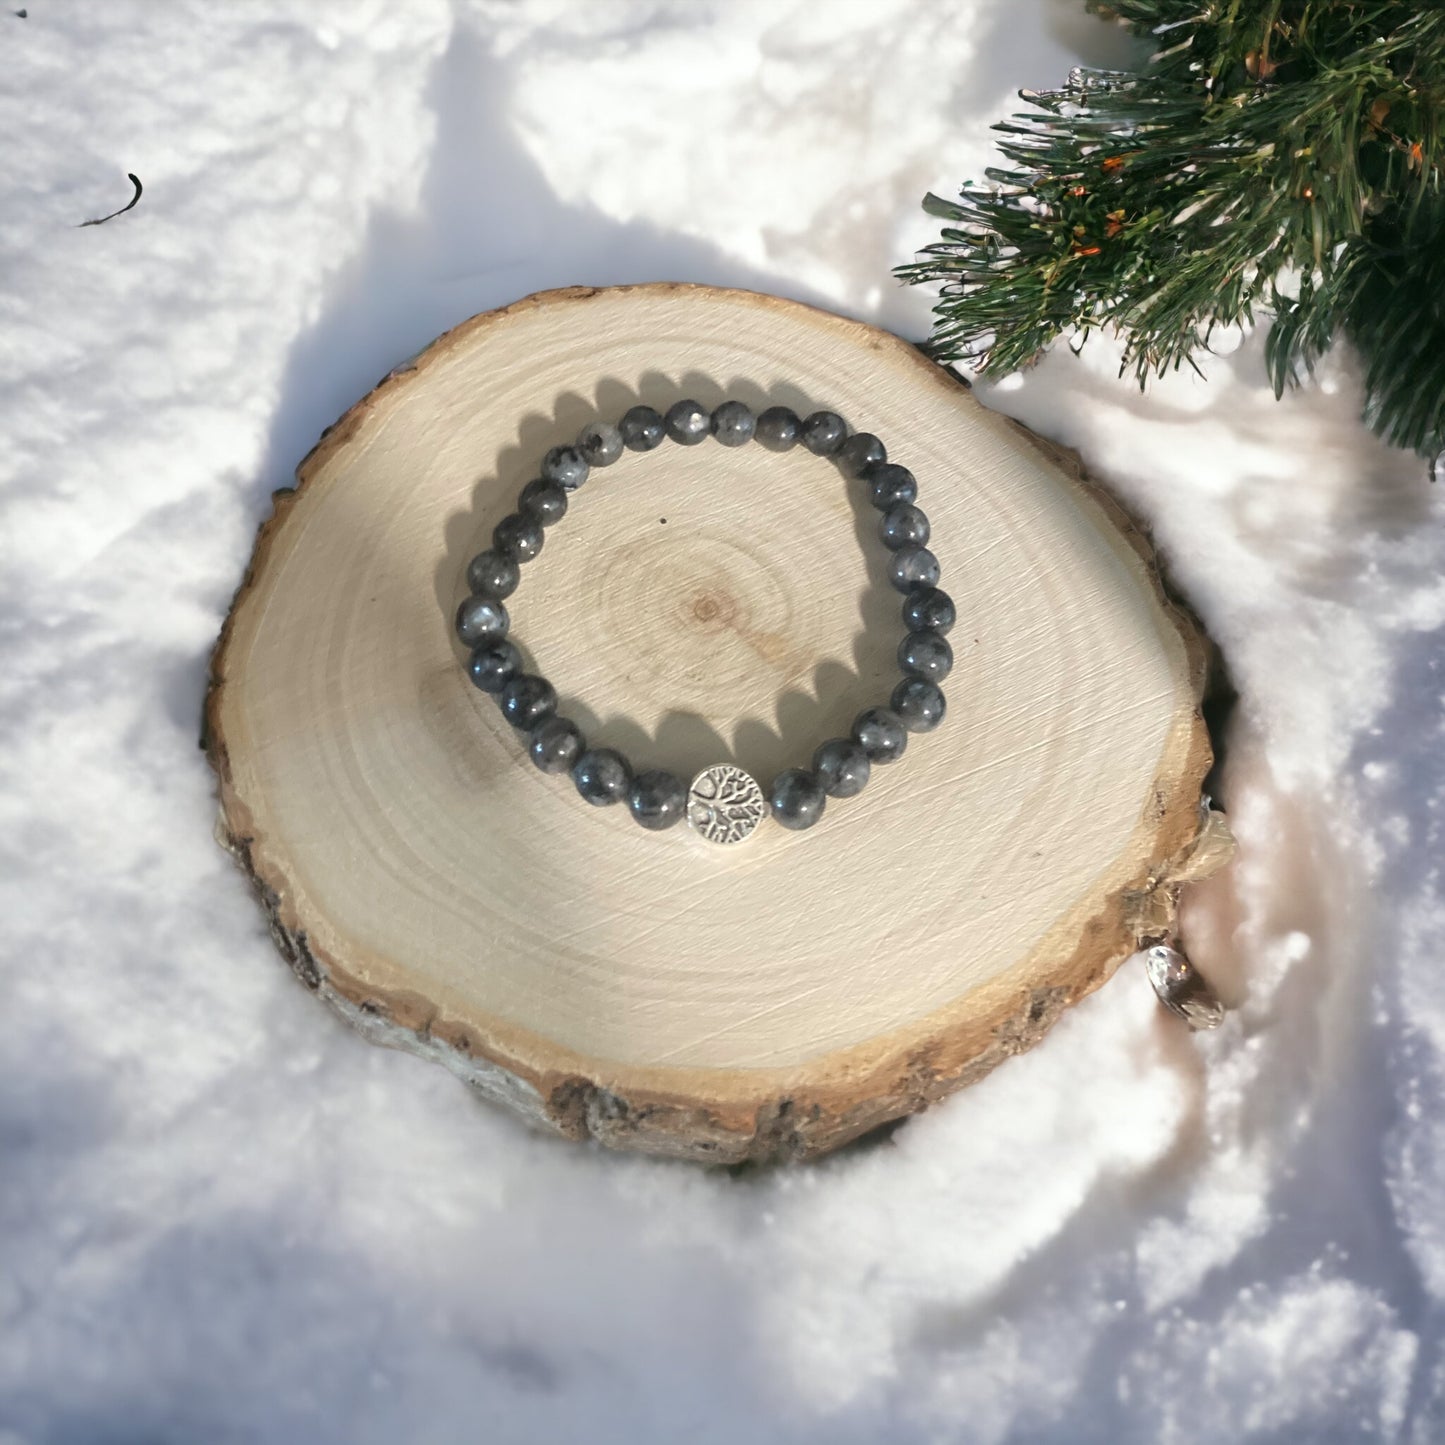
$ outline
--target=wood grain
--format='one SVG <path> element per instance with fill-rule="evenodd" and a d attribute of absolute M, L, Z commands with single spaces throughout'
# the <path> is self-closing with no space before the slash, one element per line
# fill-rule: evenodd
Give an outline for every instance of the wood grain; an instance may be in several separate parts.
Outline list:
<path fill-rule="evenodd" d="M 274 503 L 213 655 L 204 741 L 219 779 L 219 836 L 244 866 L 297 973 L 372 1037 L 427 1053 L 540 1126 L 618 1146 L 716 1162 L 816 1154 L 943 1095 L 1039 1039 L 1063 1008 L 1100 984 L 1137 945 L 1141 896 L 1154 924 L 1173 915 L 1162 868 L 1192 846 L 1210 748 L 1200 712 L 1206 645 L 1192 616 L 1163 588 L 1145 536 L 1064 457 L 992 412 L 909 344 L 872 327 L 758 293 L 674 284 L 545 292 L 462 324 L 390 377 L 327 432 Z M 641 400 L 661 408 L 680 397 L 835 409 L 915 471 L 958 618 L 947 722 L 804 834 L 766 824 L 744 845 L 718 850 L 678 830 L 653 835 L 532 768 L 492 700 L 469 686 L 450 626 L 466 567 L 549 447 Z M 591 739 L 685 775 L 731 761 L 766 781 L 891 691 L 901 625 L 871 507 L 830 462 L 711 443 L 626 457 L 590 478 L 509 601 L 514 636 Z"/>

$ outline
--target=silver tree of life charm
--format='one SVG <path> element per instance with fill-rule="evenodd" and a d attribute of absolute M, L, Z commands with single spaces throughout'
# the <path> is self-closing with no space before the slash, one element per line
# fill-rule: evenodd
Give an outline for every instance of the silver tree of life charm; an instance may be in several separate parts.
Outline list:
<path fill-rule="evenodd" d="M 758 782 L 742 768 L 723 764 L 707 768 L 693 779 L 688 794 L 687 816 L 690 825 L 700 836 L 710 842 L 724 844 L 740 842 L 749 836 L 767 813 L 767 803 Z"/>

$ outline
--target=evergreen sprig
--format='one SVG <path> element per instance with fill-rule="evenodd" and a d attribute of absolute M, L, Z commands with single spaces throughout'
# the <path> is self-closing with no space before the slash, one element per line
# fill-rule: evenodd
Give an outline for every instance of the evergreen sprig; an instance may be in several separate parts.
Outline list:
<path fill-rule="evenodd" d="M 1154 54 L 1137 70 L 1078 69 L 1061 91 L 1019 93 L 1032 109 L 996 125 L 1008 165 L 986 169 L 987 184 L 966 183 L 956 203 L 928 194 L 923 207 L 951 224 L 898 275 L 908 283 L 943 282 L 929 349 L 941 360 L 964 360 L 991 376 L 1029 365 L 1054 340 L 1067 332 L 1079 346 L 1095 328 L 1113 327 L 1126 342 L 1121 373 L 1132 368 L 1141 383 L 1208 350 L 1215 327 L 1251 323 L 1259 310 L 1275 317 L 1265 353 L 1276 396 L 1310 370 L 1338 333 L 1349 337 L 1364 359 L 1367 423 L 1390 441 L 1434 457 L 1445 445 L 1445 199 L 1442 195 L 1442 109 L 1445 105 L 1445 6 L 1374 0 L 1088 0 L 1091 10 L 1114 17 L 1154 42 Z"/>

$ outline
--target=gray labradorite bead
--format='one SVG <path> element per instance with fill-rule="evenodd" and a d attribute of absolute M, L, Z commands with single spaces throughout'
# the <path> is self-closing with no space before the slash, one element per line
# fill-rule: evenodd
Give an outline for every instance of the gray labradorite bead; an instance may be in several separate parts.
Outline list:
<path fill-rule="evenodd" d="M 754 438 L 765 448 L 774 452 L 784 452 L 795 446 L 801 437 L 802 424 L 793 409 L 782 406 L 775 406 L 766 409 L 757 416 Z"/>
<path fill-rule="evenodd" d="M 455 631 L 460 641 L 469 648 L 503 637 L 509 628 L 508 612 L 501 601 L 482 595 L 467 597 L 458 607 L 455 618 Z"/>
<path fill-rule="evenodd" d="M 687 807 L 687 787 L 676 775 L 665 770 L 649 770 L 635 776 L 628 794 L 629 808 L 634 819 L 645 829 L 656 831 L 669 828 L 685 819 Z"/>
<path fill-rule="evenodd" d="M 753 439 L 757 421 L 750 408 L 740 401 L 727 400 L 714 409 L 711 419 L 711 430 L 719 443 L 728 447 L 742 446 Z"/>
<path fill-rule="evenodd" d="M 666 413 L 665 422 L 667 434 L 672 440 L 684 446 L 694 446 L 705 440 L 711 434 L 711 417 L 709 412 L 693 399 L 684 399 L 673 404 Z"/>
<path fill-rule="evenodd" d="M 953 664 L 953 655 L 950 645 L 942 635 L 928 630 L 917 630 L 909 633 L 900 644 L 897 656 L 900 669 L 907 675 L 920 677 L 938 684 L 947 678 Z"/>
<path fill-rule="evenodd" d="M 828 411 L 819 411 L 810 414 L 802 424 L 801 441 L 809 451 L 818 456 L 833 456 L 842 447 L 848 435 L 846 422 L 838 414 Z"/>
<path fill-rule="evenodd" d="M 521 671 L 523 664 L 521 653 L 511 641 L 503 639 L 481 645 L 472 651 L 468 661 L 468 674 L 473 684 L 483 692 L 496 695 Z"/>
<path fill-rule="evenodd" d="M 858 714 L 853 726 L 853 738 L 863 748 L 871 763 L 887 763 L 902 757 L 907 745 L 907 733 L 899 716 L 888 708 L 875 707 Z"/>
<path fill-rule="evenodd" d="M 499 705 L 506 720 L 520 730 L 529 732 L 539 723 L 552 716 L 556 712 L 557 697 L 552 685 L 544 678 L 533 674 L 519 673 L 506 683 L 499 694 Z"/>
<path fill-rule="evenodd" d="M 468 565 L 466 573 L 467 584 L 470 592 L 487 596 L 500 600 L 510 595 L 517 587 L 520 577 L 519 568 L 515 560 L 492 548 L 476 555 Z"/>
<path fill-rule="evenodd" d="M 639 452 L 651 451 L 661 444 L 667 434 L 663 417 L 652 406 L 638 405 L 629 409 L 619 421 L 619 428 L 624 444 L 628 449 Z"/>
<path fill-rule="evenodd" d="M 834 738 L 821 745 L 813 756 L 812 767 L 829 797 L 846 798 L 856 796 L 866 786 L 871 770 L 868 755 L 854 739 Z"/>
<path fill-rule="evenodd" d="M 560 483 L 539 478 L 530 482 L 523 488 L 518 500 L 518 512 L 532 518 L 545 528 L 562 519 L 568 508 L 568 491 Z"/>
<path fill-rule="evenodd" d="M 775 777 L 769 796 L 769 804 L 773 816 L 783 827 L 798 831 L 810 827 L 820 819 L 824 811 L 826 800 L 826 793 L 817 775 L 807 770 L 795 768 L 786 770 Z"/>
<path fill-rule="evenodd" d="M 901 592 L 908 593 L 920 587 L 935 587 L 940 577 L 940 567 L 936 557 L 929 549 L 919 546 L 907 546 L 899 549 L 893 553 L 890 563 L 890 580 L 893 586 Z"/>
<path fill-rule="evenodd" d="M 599 806 L 615 804 L 627 798 L 631 788 L 632 778 L 630 766 L 624 756 L 612 749 L 599 748 L 586 750 L 576 760 L 571 770 L 572 777 L 580 795 L 591 804 Z"/>
<path fill-rule="evenodd" d="M 521 513 L 512 513 L 502 519 L 494 529 L 493 537 L 494 549 L 517 562 L 529 561 L 537 556 L 543 545 L 543 530 L 541 524 L 532 516 Z"/>
<path fill-rule="evenodd" d="M 557 446 L 548 451 L 543 460 L 540 473 L 544 480 L 556 482 L 568 490 L 574 490 L 586 481 L 590 469 L 587 460 L 576 446 Z"/>
<path fill-rule="evenodd" d="M 553 774 L 569 771 L 585 749 L 585 743 L 579 728 L 568 719 L 554 715 L 538 723 L 531 731 L 528 746 L 528 753 L 534 765 L 544 773 Z"/>
<path fill-rule="evenodd" d="M 908 469 L 899 465 L 885 462 L 872 465 L 864 474 L 867 483 L 872 504 L 883 512 L 901 503 L 912 503 L 916 500 L 918 492 L 916 480 Z"/>
<path fill-rule="evenodd" d="M 956 613 L 953 601 L 949 595 L 936 587 L 921 587 L 909 593 L 903 605 L 902 618 L 909 630 L 931 630 L 941 634 L 947 633 L 955 623 Z"/>
<path fill-rule="evenodd" d="M 945 697 L 934 682 L 916 676 L 903 679 L 891 694 L 890 705 L 909 732 L 920 733 L 932 731 L 943 719 L 946 709 Z"/>
<path fill-rule="evenodd" d="M 846 474 L 855 477 L 862 476 L 868 467 L 886 462 L 886 449 L 881 441 L 871 433 L 860 432 L 848 437 L 835 452 L 836 459 Z"/>
<path fill-rule="evenodd" d="M 610 423 L 596 421 L 583 428 L 576 441 L 576 446 L 591 467 L 606 467 L 617 461 L 625 448 L 620 428 Z"/>
<path fill-rule="evenodd" d="M 880 520 L 880 536 L 885 546 L 891 550 L 896 550 L 904 546 L 922 546 L 928 542 L 931 530 L 929 519 L 918 507 L 906 502 L 901 502 L 885 510 Z"/>

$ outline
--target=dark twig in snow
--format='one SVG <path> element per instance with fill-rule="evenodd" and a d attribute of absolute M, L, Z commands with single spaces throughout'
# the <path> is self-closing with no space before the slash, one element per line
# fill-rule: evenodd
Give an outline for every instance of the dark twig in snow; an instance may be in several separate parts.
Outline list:
<path fill-rule="evenodd" d="M 128 179 L 134 184 L 135 192 L 131 200 L 124 206 L 106 216 L 89 220 L 79 223 L 80 227 L 99 225 L 131 209 L 141 198 L 143 188 L 140 179 L 132 173 L 128 173 Z"/>

